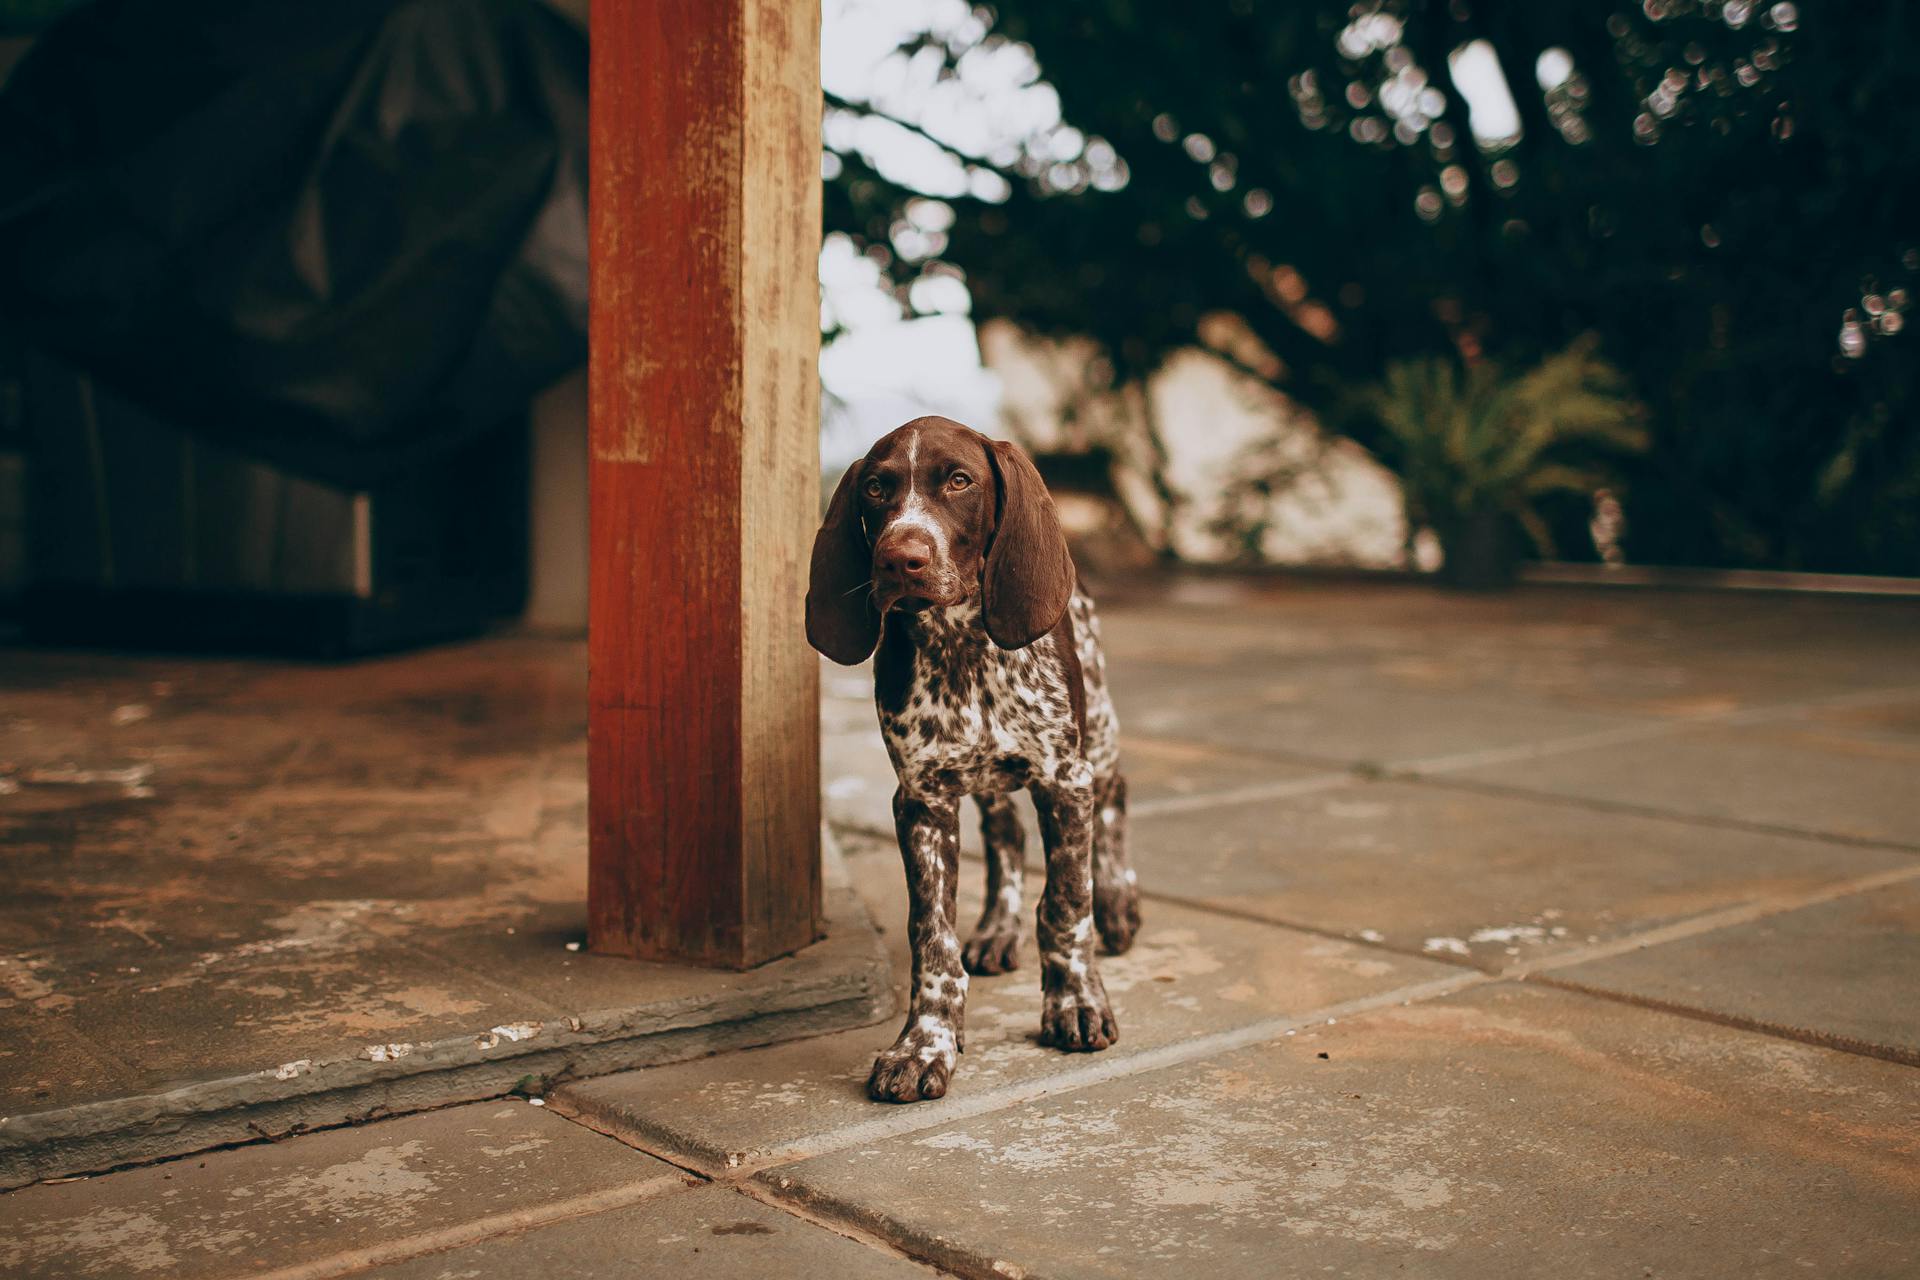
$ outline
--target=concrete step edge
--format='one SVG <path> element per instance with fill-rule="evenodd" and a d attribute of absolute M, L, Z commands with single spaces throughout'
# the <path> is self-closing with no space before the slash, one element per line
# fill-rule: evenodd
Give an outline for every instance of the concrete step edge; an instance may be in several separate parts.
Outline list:
<path fill-rule="evenodd" d="M 354 1055 L 305 1061 L 155 1092 L 0 1118 L 0 1191 L 46 1179 L 94 1172 L 212 1149 L 514 1093 L 540 1093 L 564 1081 L 874 1024 L 894 1013 L 890 960 L 865 907 L 847 886 L 836 848 L 828 842 L 827 938 L 804 952 L 811 972 L 795 981 L 781 961 L 756 973 L 727 975 L 729 984 L 714 995 L 510 1024 L 417 1044 L 367 1046 Z"/>

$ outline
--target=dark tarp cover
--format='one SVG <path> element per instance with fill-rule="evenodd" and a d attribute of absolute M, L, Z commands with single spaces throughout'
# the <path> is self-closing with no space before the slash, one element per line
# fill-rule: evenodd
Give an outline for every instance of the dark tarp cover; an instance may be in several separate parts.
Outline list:
<path fill-rule="evenodd" d="M 177 425 L 316 478 L 365 486 L 471 440 L 521 411 L 534 392 L 584 361 L 586 345 L 586 37 L 565 19 L 531 0 L 332 0 L 328 2 L 101 0 L 47 29 L 0 94 L 0 310 L 18 332 Z"/>

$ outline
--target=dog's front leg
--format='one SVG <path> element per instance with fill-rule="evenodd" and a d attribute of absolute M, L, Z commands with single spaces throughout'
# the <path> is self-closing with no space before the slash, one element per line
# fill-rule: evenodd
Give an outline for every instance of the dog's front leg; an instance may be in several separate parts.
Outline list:
<path fill-rule="evenodd" d="M 909 796 L 903 787 L 894 797 L 896 826 L 905 866 L 909 900 L 908 936 L 912 955 L 912 986 L 907 1021 L 896 1043 L 877 1057 L 867 1086 L 876 1100 L 902 1102 L 943 1097 L 947 1089 L 958 1051 L 964 1047 L 964 1004 L 968 983 L 956 930 L 959 821 L 957 798 Z"/>
<path fill-rule="evenodd" d="M 1037 914 L 1037 939 L 1042 959 L 1042 1042 L 1067 1051 L 1098 1051 L 1118 1040 L 1118 1030 L 1095 960 L 1092 902 L 1092 826 L 1095 814 L 1091 782 L 1078 785 L 1047 783 L 1032 787 L 1046 855 L 1046 883 Z"/>

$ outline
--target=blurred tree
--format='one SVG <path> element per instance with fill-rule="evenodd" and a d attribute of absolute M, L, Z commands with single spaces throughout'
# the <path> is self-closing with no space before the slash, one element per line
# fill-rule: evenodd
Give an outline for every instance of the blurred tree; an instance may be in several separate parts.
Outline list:
<path fill-rule="evenodd" d="M 1380 423 L 1340 410 L 1393 359 L 1431 354 L 1525 366 L 1591 331 L 1651 411 L 1652 449 L 1624 466 L 1629 558 L 1642 561 L 1920 574 L 1920 445 L 1907 314 L 1920 279 L 1920 238 L 1909 205 L 1920 184 L 1920 73 L 1911 0 L 1813 8 L 1748 0 L 1645 0 L 1640 6 L 1441 0 L 1289 3 L 1000 0 L 993 10 L 961 8 L 900 47 L 896 90 L 868 103 L 829 98 L 827 220 L 881 262 L 908 310 L 939 305 L 936 285 L 964 277 L 976 320 L 1002 316 L 1039 335 L 1090 335 L 1110 356 L 1115 381 L 1139 379 L 1229 314 L 1260 340 L 1261 359 L 1236 361 L 1367 445 L 1380 442 Z M 1061 122 L 977 155 L 944 111 L 916 119 L 913 86 L 978 75 L 1016 50 L 1059 94 Z M 865 144 L 877 116 L 943 150 L 961 176 L 929 200 Z M 1578 501 L 1557 511 L 1556 529 L 1583 528 L 1588 513 Z"/>
<path fill-rule="evenodd" d="M 1544 556 L 1557 554 L 1554 538 L 1537 510 L 1546 496 L 1564 492 L 1589 497 L 1608 485 L 1607 472 L 1597 467 L 1569 465 L 1556 459 L 1571 444 L 1597 446 L 1621 453 L 1643 452 L 1647 440 L 1636 422 L 1640 410 L 1624 393 L 1626 381 L 1617 369 L 1594 356 L 1585 340 L 1519 373 L 1483 357 L 1462 371 L 1450 356 L 1391 360 L 1382 383 L 1363 394 L 1364 403 L 1383 429 L 1382 456 L 1402 478 L 1409 525 L 1435 529 L 1444 551 L 1446 572 L 1456 582 L 1498 586 L 1510 580 L 1513 566 L 1506 524 L 1518 522 Z"/>

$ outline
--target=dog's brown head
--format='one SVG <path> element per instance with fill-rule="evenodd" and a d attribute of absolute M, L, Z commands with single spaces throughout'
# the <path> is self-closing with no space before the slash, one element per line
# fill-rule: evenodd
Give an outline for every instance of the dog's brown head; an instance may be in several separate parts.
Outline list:
<path fill-rule="evenodd" d="M 1068 606 L 1076 576 L 1053 503 L 1032 463 L 1015 445 L 990 439 L 943 417 L 922 417 L 889 433 L 846 472 L 833 496 L 813 549 L 807 605 L 807 636 L 815 648 L 842 665 L 860 663 L 874 651 L 885 612 L 951 605 L 979 596 L 986 630 L 995 643 L 1006 649 L 1020 649 L 1053 630 Z"/>

